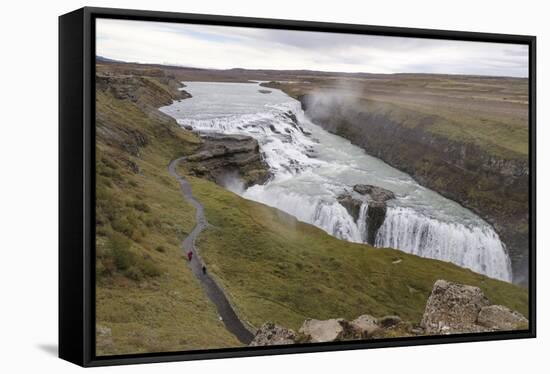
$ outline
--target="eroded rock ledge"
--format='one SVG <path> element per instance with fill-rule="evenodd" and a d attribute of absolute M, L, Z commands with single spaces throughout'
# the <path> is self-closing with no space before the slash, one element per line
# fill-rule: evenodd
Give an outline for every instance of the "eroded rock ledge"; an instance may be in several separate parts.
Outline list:
<path fill-rule="evenodd" d="M 257 331 L 253 340 L 250 345 L 255 346 L 284 345 L 288 344 L 329 342 L 351 340 L 414 336 L 455 334 L 528 329 L 529 321 L 523 315 L 502 305 L 492 305 L 488 299 L 478 287 L 453 283 L 443 280 L 437 280 L 434 285 L 420 323 L 403 322 L 399 316 L 387 316 L 379 318 L 366 314 L 362 315 L 351 321 L 340 318 L 326 320 L 306 319 L 298 332 L 283 327 L 271 322 L 263 324 Z"/>
<path fill-rule="evenodd" d="M 367 233 L 366 242 L 374 246 L 377 231 L 384 222 L 387 207 L 386 202 L 391 199 L 395 198 L 394 193 L 381 187 L 363 184 L 358 184 L 353 187 L 353 191 L 346 192 L 338 197 L 339 203 L 344 206 L 351 216 L 357 221 L 361 218 L 360 215 L 361 206 L 366 202 L 368 206 L 366 217 L 367 225 Z"/>
<path fill-rule="evenodd" d="M 228 178 L 239 178 L 246 187 L 256 184 L 264 184 L 270 177 L 269 167 L 264 160 L 259 148 L 258 142 L 251 137 L 242 135 L 230 135 L 211 133 L 209 134 L 201 134 L 202 143 L 197 152 L 187 157 L 187 167 L 192 175 L 209 179 L 221 185 L 225 185 Z"/>

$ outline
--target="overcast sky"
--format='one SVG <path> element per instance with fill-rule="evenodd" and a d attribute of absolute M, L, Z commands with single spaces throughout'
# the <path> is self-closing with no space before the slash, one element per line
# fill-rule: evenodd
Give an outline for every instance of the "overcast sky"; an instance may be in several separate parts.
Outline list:
<path fill-rule="evenodd" d="M 468 42 L 329 33 L 228 27 L 102 19 L 98 19 L 96 29 L 97 38 L 96 51 L 99 56 L 130 62 L 170 64 L 193 67 L 223 69 L 234 68 L 265 69 L 302 69 L 345 72 L 390 73 L 436 73 L 528 77 L 528 47 L 524 45 Z"/>

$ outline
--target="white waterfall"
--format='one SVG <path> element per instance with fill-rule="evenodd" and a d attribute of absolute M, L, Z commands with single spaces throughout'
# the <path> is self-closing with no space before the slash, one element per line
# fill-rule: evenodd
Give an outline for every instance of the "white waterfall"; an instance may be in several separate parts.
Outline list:
<path fill-rule="evenodd" d="M 460 223 L 444 222 L 429 218 L 417 213 L 413 209 L 400 207 L 389 207 L 383 224 L 377 232 L 375 246 L 396 248 L 419 256 L 449 261 L 477 272 L 482 273 L 494 278 L 511 281 L 511 271 L 509 259 L 498 236 L 490 226 L 478 227 L 469 227 Z"/>

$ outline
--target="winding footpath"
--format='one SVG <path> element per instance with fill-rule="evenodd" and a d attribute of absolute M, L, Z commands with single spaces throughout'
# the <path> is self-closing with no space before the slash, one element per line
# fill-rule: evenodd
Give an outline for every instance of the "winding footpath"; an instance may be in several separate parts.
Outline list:
<path fill-rule="evenodd" d="M 183 197 L 195 207 L 196 211 L 196 224 L 192 231 L 183 241 L 181 245 L 185 253 L 192 251 L 193 255 L 192 259 L 189 263 L 195 277 L 198 279 L 205 290 L 208 297 L 216 306 L 218 313 L 222 320 L 228 331 L 235 335 L 241 343 L 248 345 L 253 338 L 253 334 L 249 331 L 238 317 L 221 287 L 209 276 L 208 272 L 203 273 L 202 268 L 204 264 L 198 249 L 195 245 L 196 238 L 208 225 L 204 212 L 204 208 L 202 204 L 194 198 L 190 184 L 181 176 L 176 171 L 177 165 L 186 158 L 182 157 L 171 161 L 168 167 L 169 173 L 177 179 L 180 185 Z"/>

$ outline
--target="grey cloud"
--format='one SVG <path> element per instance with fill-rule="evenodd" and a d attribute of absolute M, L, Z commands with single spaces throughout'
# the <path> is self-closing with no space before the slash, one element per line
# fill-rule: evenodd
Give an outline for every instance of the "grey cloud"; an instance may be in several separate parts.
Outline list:
<path fill-rule="evenodd" d="M 283 69 L 287 68 L 355 72 L 373 72 L 402 73 L 412 72 L 462 74 L 528 76 L 528 49 L 522 45 L 486 43 L 349 34 L 251 28 L 126 21 L 101 20 L 98 29 L 98 52 L 110 57 L 131 61 L 152 62 L 168 62 L 198 67 L 230 68 L 234 67 Z M 103 31 L 102 25 L 116 25 Z M 155 40 L 150 40 L 149 31 L 155 34 Z M 172 41 L 168 46 L 166 39 Z"/>

